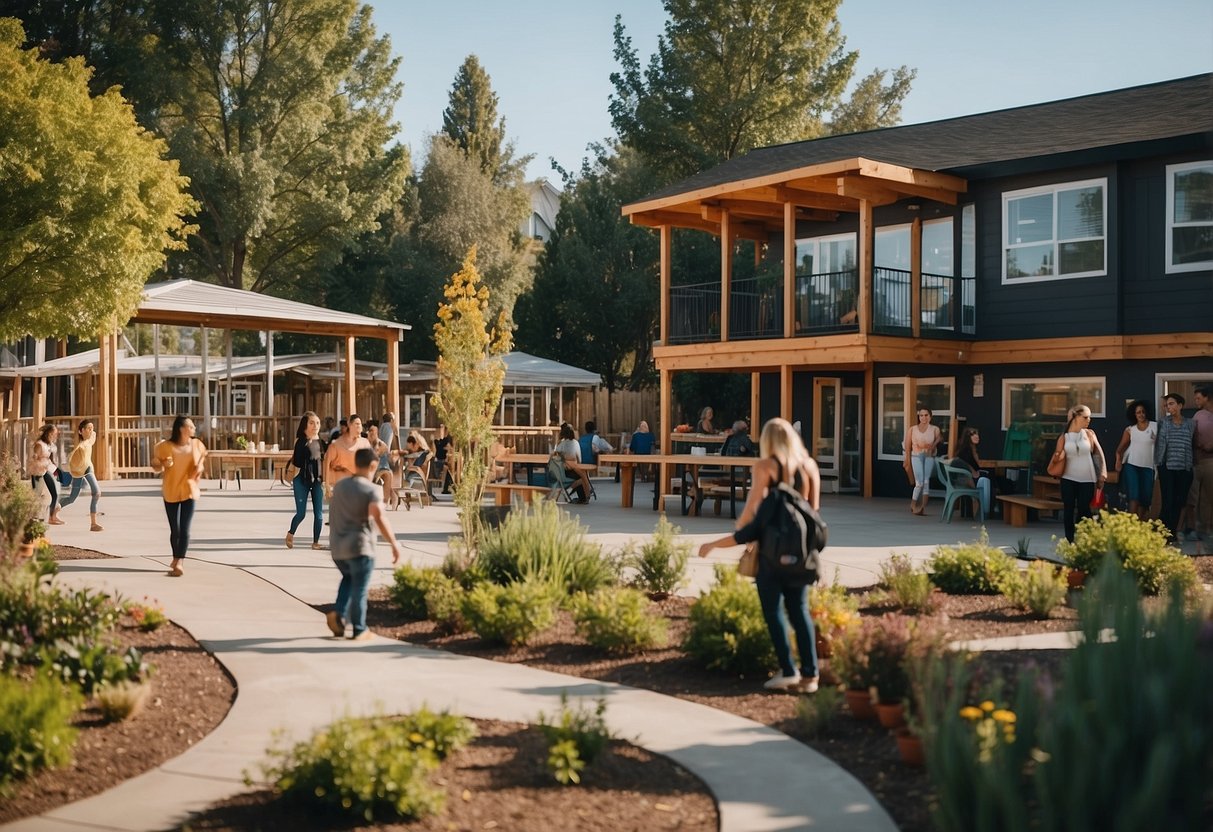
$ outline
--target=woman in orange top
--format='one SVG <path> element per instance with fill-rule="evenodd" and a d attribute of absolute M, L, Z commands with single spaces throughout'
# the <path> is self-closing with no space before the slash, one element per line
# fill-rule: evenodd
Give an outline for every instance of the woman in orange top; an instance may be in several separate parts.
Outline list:
<path fill-rule="evenodd" d="M 347 419 L 347 431 L 332 442 L 328 447 L 325 454 L 325 483 L 330 488 L 335 487 L 336 483 L 355 474 L 357 467 L 354 461 L 355 452 L 361 448 L 371 448 L 371 444 L 362 434 L 362 421 L 359 415 L 351 414 Z"/>
<path fill-rule="evenodd" d="M 151 464 L 153 471 L 162 474 L 162 492 L 169 524 L 172 559 L 169 576 L 182 576 L 181 562 L 186 556 L 190 535 L 190 527 L 199 493 L 199 485 L 207 452 L 205 445 L 195 437 L 195 425 L 189 417 L 180 414 L 174 420 L 170 439 L 159 442 L 154 449 Z"/>

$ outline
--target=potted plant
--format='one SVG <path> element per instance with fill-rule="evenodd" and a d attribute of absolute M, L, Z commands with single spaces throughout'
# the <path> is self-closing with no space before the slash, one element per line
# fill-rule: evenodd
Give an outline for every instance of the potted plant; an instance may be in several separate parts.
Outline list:
<path fill-rule="evenodd" d="M 859 619 L 857 598 L 849 594 L 844 586 L 835 581 L 832 585 L 818 585 L 811 588 L 809 595 L 809 608 L 815 631 L 818 658 L 832 658 L 834 643 L 842 637 L 846 630 L 858 623 Z"/>
<path fill-rule="evenodd" d="M 874 719 L 876 715 L 871 699 L 871 688 L 873 681 L 869 659 L 869 653 L 874 626 L 870 619 L 844 630 L 834 642 L 831 666 L 845 687 L 845 698 L 851 714 L 859 719 Z"/>
<path fill-rule="evenodd" d="M 42 541 L 47 530 L 47 525 L 41 519 L 32 518 L 26 522 L 19 551 L 19 557 L 31 557 L 36 546 Z"/>
<path fill-rule="evenodd" d="M 234 442 L 236 448 L 242 451 L 246 451 L 249 450 L 249 440 L 242 434 L 240 434 L 235 437 Z"/>
<path fill-rule="evenodd" d="M 913 633 L 910 619 L 905 616 L 888 613 L 873 621 L 868 657 L 870 677 L 877 691 L 876 713 L 883 726 L 893 730 L 904 724 L 904 708 L 903 701 L 909 692 L 910 684 L 906 663 Z"/>

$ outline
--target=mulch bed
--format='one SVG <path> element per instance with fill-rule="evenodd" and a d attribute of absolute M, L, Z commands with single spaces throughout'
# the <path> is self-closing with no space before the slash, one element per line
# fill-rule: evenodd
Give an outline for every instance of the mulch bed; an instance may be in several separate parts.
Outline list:
<path fill-rule="evenodd" d="M 689 832 L 713 832 L 720 827 L 716 804 L 702 782 L 668 759 L 619 740 L 583 771 L 580 785 L 560 786 L 546 768 L 547 744 L 537 729 L 516 723 L 476 720 L 479 737 L 443 762 L 433 780 L 447 795 L 443 813 L 408 823 L 365 824 L 318 813 L 312 808 L 286 802 L 266 790 L 240 795 L 210 808 L 190 821 L 191 830 L 293 829 L 304 830 L 372 828 L 416 832 L 445 832 L 449 830 L 525 829 L 529 832 L 560 832 L 571 829 L 607 832 L 618 830 L 685 830 Z"/>

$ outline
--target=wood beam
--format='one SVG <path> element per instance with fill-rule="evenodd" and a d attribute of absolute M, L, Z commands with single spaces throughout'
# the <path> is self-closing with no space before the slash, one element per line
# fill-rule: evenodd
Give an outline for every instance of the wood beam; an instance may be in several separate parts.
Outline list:
<path fill-rule="evenodd" d="M 793 374 L 791 365 L 786 363 L 781 365 L 780 370 L 780 417 L 792 423 L 793 389 Z"/>
<path fill-rule="evenodd" d="M 189 312 L 158 312 L 139 314 L 130 319 L 130 323 L 162 324 L 191 327 L 228 328 L 240 330 L 259 331 L 269 328 L 275 331 L 338 337 L 350 336 L 383 339 L 400 336 L 403 329 L 399 327 L 333 323 L 284 318 L 280 319 L 226 315 L 220 314 L 202 316 Z"/>
<path fill-rule="evenodd" d="M 785 338 L 792 338 L 794 334 L 795 318 L 795 265 L 796 208 L 792 202 L 783 202 L 784 223 L 783 228 L 783 294 L 784 312 L 783 329 Z"/>
<path fill-rule="evenodd" d="M 761 374 L 757 372 L 751 372 L 751 378 L 750 401 L 750 435 L 753 440 L 758 441 L 761 424 Z"/>
<path fill-rule="evenodd" d="M 399 339 L 386 339 L 387 349 L 387 409 L 399 419 L 400 415 L 400 378 L 399 363 L 400 343 Z"/>
<path fill-rule="evenodd" d="M 346 415 L 357 412 L 356 387 L 356 376 L 355 341 L 354 336 L 347 336 L 344 340 L 344 348 L 345 370 L 343 381 L 343 386 L 345 399 Z"/>
<path fill-rule="evenodd" d="M 209 370 L 209 329 L 204 325 L 201 329 L 200 365 L 201 369 L 199 384 L 199 390 L 201 414 L 201 424 L 196 425 L 197 433 L 204 437 L 208 446 L 214 444 L 211 435 L 211 422 Z"/>
<path fill-rule="evenodd" d="M 672 450 L 672 443 L 670 435 L 674 427 L 674 421 L 672 417 L 672 373 L 668 370 L 661 370 L 659 374 L 660 382 L 659 424 L 658 428 L 659 434 L 661 454 L 669 454 Z M 659 507 L 664 514 L 664 494 L 669 487 L 670 479 L 670 469 L 664 462 L 658 465 L 655 492 Z"/>
<path fill-rule="evenodd" d="M 40 430 L 42 425 L 46 422 L 46 378 L 40 376 L 32 378 L 33 386 L 33 400 L 32 415 L 33 429 L 36 431 Z"/>
<path fill-rule="evenodd" d="M 860 199 L 874 206 L 890 205 L 898 201 L 901 197 L 895 192 L 874 181 L 852 176 L 837 177 L 837 194 Z"/>
<path fill-rule="evenodd" d="M 721 232 L 720 236 L 721 276 L 719 320 L 720 324 L 720 341 L 729 341 L 729 314 L 731 302 L 731 288 L 733 233 L 731 217 L 729 210 L 721 210 L 720 215 L 720 222 Z"/>
<path fill-rule="evenodd" d="M 719 229 L 723 223 L 723 214 L 727 211 L 729 215 L 729 221 L 731 233 L 734 239 L 743 239 L 766 243 L 772 231 L 764 221 L 752 222 L 741 221 L 731 210 L 702 204 L 700 210 L 702 216 L 714 225 L 717 230 L 713 236 L 720 236 L 723 232 Z"/>
<path fill-rule="evenodd" d="M 728 209 L 735 219 L 740 215 L 779 220 L 784 218 L 786 201 L 774 201 L 726 199 L 701 204 L 701 216 L 718 222 L 718 213 L 709 211 L 709 209 Z M 798 218 L 817 221 L 832 221 L 837 218 L 839 211 L 795 206 Z"/>
<path fill-rule="evenodd" d="M 888 183 L 888 189 L 904 197 L 918 197 L 952 205 L 957 205 L 958 195 L 953 191 L 903 183 Z"/>
<path fill-rule="evenodd" d="M 876 411 L 875 400 L 874 371 L 873 367 L 870 363 L 864 370 L 863 395 L 864 419 L 862 434 L 863 459 L 862 492 L 863 497 L 871 497 L 873 493 L 874 461 L 876 454 L 877 433 L 875 422 L 875 415 Z"/>
<path fill-rule="evenodd" d="M 804 188 L 788 186 L 781 186 L 773 189 L 773 198 L 781 202 L 790 202 L 803 208 L 854 213 L 858 210 L 858 200 L 837 195 L 833 186 L 827 191 L 815 191 Z"/>
<path fill-rule="evenodd" d="M 920 337 L 921 331 L 921 299 L 922 271 L 921 267 L 922 231 L 922 221 L 920 217 L 915 217 L 911 223 L 910 254 L 911 273 L 910 278 L 910 301 L 911 331 L 914 338 Z"/>
<path fill-rule="evenodd" d="M 95 456 L 97 479 L 107 480 L 112 477 L 112 469 L 110 452 L 113 442 L 110 416 L 112 405 L 110 396 L 109 371 L 110 357 L 109 342 L 112 336 L 105 332 L 101 332 L 98 339 L 98 355 L 99 359 L 98 370 L 98 388 L 99 398 L 96 451 Z"/>
<path fill-rule="evenodd" d="M 9 419 L 15 421 L 20 419 L 21 408 L 21 398 L 23 381 L 22 377 L 18 375 L 13 378 L 13 383 L 12 398 L 10 402 Z"/>
<path fill-rule="evenodd" d="M 860 204 L 858 234 L 858 268 L 859 296 L 858 301 L 859 332 L 864 335 L 871 331 L 872 317 L 872 308 L 874 236 L 872 204 L 864 199 Z"/>
<path fill-rule="evenodd" d="M 961 177 L 860 158 L 858 170 L 860 175 L 905 184 L 910 184 L 957 193 L 967 193 L 967 181 Z"/>
<path fill-rule="evenodd" d="M 670 225 L 661 225 L 660 230 L 660 313 L 659 330 L 660 344 L 668 344 L 669 336 L 670 304 L 671 279 L 672 230 Z"/>

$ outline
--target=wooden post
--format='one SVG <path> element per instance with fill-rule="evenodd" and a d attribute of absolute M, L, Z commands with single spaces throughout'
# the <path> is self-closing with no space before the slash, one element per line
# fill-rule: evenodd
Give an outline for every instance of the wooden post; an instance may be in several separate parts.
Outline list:
<path fill-rule="evenodd" d="M 780 417 L 790 422 L 792 421 L 793 403 L 793 378 L 792 367 L 787 364 L 782 364 L 780 368 Z"/>
<path fill-rule="evenodd" d="M 46 420 L 46 377 L 38 376 L 31 379 L 34 386 L 32 418 L 33 425 L 32 426 L 34 431 L 39 431 Z"/>
<path fill-rule="evenodd" d="M 265 396 L 265 415 L 267 419 L 267 426 L 274 415 L 274 386 L 273 382 L 274 368 L 274 358 L 273 331 L 266 330 L 266 362 L 265 383 L 266 387 Z M 272 437 L 261 437 L 265 440 Z M 279 437 L 273 436 L 274 441 Z"/>
<path fill-rule="evenodd" d="M 784 320 L 783 325 L 785 338 L 792 338 L 795 333 L 795 273 L 796 269 L 795 256 L 795 204 L 786 201 L 783 205 L 784 226 L 783 257 L 784 290 L 783 294 L 784 306 Z"/>
<path fill-rule="evenodd" d="M 751 376 L 750 429 L 750 437 L 756 441 L 759 436 L 761 417 L 760 410 L 761 398 L 760 394 L 761 382 L 761 373 L 752 371 Z"/>
<path fill-rule="evenodd" d="M 201 419 L 201 425 L 197 426 L 208 447 L 213 446 L 214 440 L 211 434 L 211 410 L 209 392 L 209 333 L 206 325 L 201 325 L 201 370 L 199 382 L 199 388 Z"/>
<path fill-rule="evenodd" d="M 10 403 L 9 418 L 14 422 L 20 419 L 21 409 L 21 399 L 23 379 L 19 374 L 13 378 L 13 384 L 12 399 Z"/>
<path fill-rule="evenodd" d="M 387 339 L 387 362 L 388 366 L 387 385 L 387 409 L 401 419 L 400 407 L 399 364 L 399 354 L 400 342 L 397 335 Z"/>
<path fill-rule="evenodd" d="M 921 334 L 921 328 L 922 272 L 921 267 L 922 255 L 922 219 L 916 216 L 911 223 L 910 253 L 911 267 L 910 290 L 910 305 L 911 327 L 913 337 L 918 338 Z"/>
<path fill-rule="evenodd" d="M 859 301 L 858 305 L 859 333 L 865 335 L 870 332 L 872 319 L 872 291 L 874 275 L 873 266 L 873 218 L 871 201 L 860 199 L 858 237 L 858 277 Z"/>
<path fill-rule="evenodd" d="M 904 399 L 903 408 L 906 432 L 908 432 L 917 425 L 917 379 L 911 377 L 906 379 L 903 390 Z M 903 454 L 908 449 L 903 446 Z"/>
<path fill-rule="evenodd" d="M 873 367 L 870 363 L 865 367 L 864 376 L 864 390 L 863 394 L 864 408 L 864 426 L 862 443 L 863 451 L 863 482 L 862 493 L 864 497 L 872 497 L 873 490 L 874 459 L 877 451 L 876 446 L 879 432 L 875 422 L 875 415 L 876 411 Z"/>
<path fill-rule="evenodd" d="M 357 412 L 356 389 L 355 381 L 356 367 L 354 347 L 356 342 L 353 336 L 346 336 L 345 341 L 345 364 L 344 389 L 346 408 L 346 415 Z"/>
<path fill-rule="evenodd" d="M 672 443 L 670 435 L 674 427 L 674 422 L 671 411 L 672 403 L 672 372 L 662 368 L 659 372 L 660 376 L 659 434 L 661 454 L 669 454 L 672 449 Z M 658 478 L 656 486 L 659 508 L 665 509 L 662 498 L 669 486 L 669 468 L 664 462 L 658 465 Z"/>
<path fill-rule="evenodd" d="M 731 294 L 732 255 L 732 232 L 730 211 L 726 208 L 721 210 L 720 233 L 721 268 L 720 305 L 719 315 L 720 331 L 720 338 L 722 342 L 729 340 L 729 317 Z"/>
<path fill-rule="evenodd" d="M 660 230 L 660 314 L 659 329 L 660 343 L 666 346 L 669 342 L 669 325 L 671 278 L 672 227 L 668 225 L 661 225 Z"/>
<path fill-rule="evenodd" d="M 110 353 L 110 335 L 103 332 L 99 335 L 98 342 L 99 346 L 98 353 L 99 360 L 97 381 L 99 398 L 96 450 L 94 456 L 96 467 L 96 475 L 98 479 L 107 480 L 112 477 L 112 469 L 110 463 L 110 450 L 112 443 L 109 415 L 111 408 L 109 375 Z"/>

